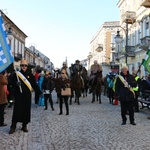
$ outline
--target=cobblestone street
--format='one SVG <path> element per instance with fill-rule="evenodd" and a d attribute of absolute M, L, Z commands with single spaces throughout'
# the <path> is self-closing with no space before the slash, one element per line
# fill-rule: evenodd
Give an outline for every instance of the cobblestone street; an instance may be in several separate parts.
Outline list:
<path fill-rule="evenodd" d="M 73 102 L 70 106 L 70 112 L 69 116 L 65 116 L 65 107 L 64 110 L 63 115 L 59 115 L 59 106 L 56 102 L 56 95 L 57 94 L 53 93 L 54 107 L 54 112 L 50 108 L 50 104 L 48 110 L 44 110 L 44 106 L 35 106 L 35 104 L 32 104 L 32 113 L 31 122 L 28 126 L 29 132 L 25 133 L 21 131 L 21 124 L 19 123 L 17 124 L 17 128 L 15 133 L 11 135 L 8 134 L 10 128 L 11 122 L 12 112 L 12 108 L 6 108 L 5 113 L 5 123 L 7 123 L 7 127 L 0 127 L 0 149 L 3 150 L 149 150 L 150 148 L 149 139 L 150 141 L 150 121 L 146 117 L 150 115 L 150 111 L 146 109 L 142 110 L 141 109 L 139 113 L 135 113 L 135 121 L 137 124 L 136 126 L 130 125 L 129 120 L 127 120 L 127 124 L 123 126 L 121 125 L 120 106 L 109 104 L 107 97 L 102 95 L 102 105 L 97 102 L 91 104 L 91 95 L 88 95 L 88 97 L 80 98 L 80 106 Z"/>

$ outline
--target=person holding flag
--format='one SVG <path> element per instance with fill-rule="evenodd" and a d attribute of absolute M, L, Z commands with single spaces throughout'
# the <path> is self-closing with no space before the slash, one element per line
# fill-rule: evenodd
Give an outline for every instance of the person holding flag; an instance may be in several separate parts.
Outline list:
<path fill-rule="evenodd" d="M 120 101 L 121 109 L 122 125 L 125 125 L 127 120 L 126 114 L 128 110 L 129 113 L 129 116 L 130 124 L 135 125 L 136 125 L 134 117 L 134 111 L 133 107 L 134 109 L 135 94 L 132 88 L 136 87 L 137 85 L 137 83 L 134 78 L 129 72 L 129 70 L 127 66 L 123 66 L 121 69 L 121 72 L 119 76 L 118 74 L 115 85 L 115 94 L 118 100 Z"/>
<path fill-rule="evenodd" d="M 21 59 L 21 63 L 20 65 L 21 69 L 20 71 L 16 71 L 11 77 L 11 81 L 10 81 L 14 91 L 13 93 L 14 99 L 14 105 L 12 119 L 12 123 L 10 129 L 9 134 L 13 134 L 14 133 L 16 128 L 17 122 L 21 122 L 22 124 L 22 131 L 24 132 L 28 132 L 27 125 L 30 121 L 31 115 L 31 93 L 33 89 L 40 95 L 42 94 L 42 92 L 37 84 L 33 75 L 27 68 L 28 68 L 28 64 L 27 60 L 23 59 L 22 61 Z"/>

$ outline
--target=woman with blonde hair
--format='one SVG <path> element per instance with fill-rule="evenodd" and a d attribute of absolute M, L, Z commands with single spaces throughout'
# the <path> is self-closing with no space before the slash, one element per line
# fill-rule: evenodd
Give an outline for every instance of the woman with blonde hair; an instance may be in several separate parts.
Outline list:
<path fill-rule="evenodd" d="M 62 115 L 63 113 L 63 101 L 64 101 L 66 108 L 66 115 L 69 115 L 69 109 L 68 100 L 69 96 L 63 96 L 61 93 L 61 89 L 66 89 L 64 88 L 70 87 L 70 80 L 67 75 L 66 72 L 66 70 L 62 69 L 61 72 L 61 76 L 59 78 L 55 78 L 51 79 L 57 84 L 57 93 L 59 97 L 59 103 L 60 111 L 59 115 Z"/>

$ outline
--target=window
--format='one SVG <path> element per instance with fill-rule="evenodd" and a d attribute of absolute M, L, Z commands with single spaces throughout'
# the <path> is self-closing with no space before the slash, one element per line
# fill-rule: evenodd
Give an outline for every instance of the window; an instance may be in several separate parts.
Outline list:
<path fill-rule="evenodd" d="M 149 22 L 146 22 L 145 27 L 147 29 L 149 29 Z"/>
<path fill-rule="evenodd" d="M 146 22 L 145 25 L 145 36 L 149 36 L 149 22 Z"/>

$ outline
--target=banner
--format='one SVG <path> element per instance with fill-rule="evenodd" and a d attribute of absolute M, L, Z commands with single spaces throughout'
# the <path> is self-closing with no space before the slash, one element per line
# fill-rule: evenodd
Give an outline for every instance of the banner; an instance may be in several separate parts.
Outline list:
<path fill-rule="evenodd" d="M 14 58 L 13 58 L 10 46 L 7 35 L 5 27 L 3 21 L 1 14 L 0 12 L 0 72 L 4 71 L 8 66 L 14 62 Z"/>
<path fill-rule="evenodd" d="M 148 50 L 145 57 L 142 62 L 142 65 L 146 68 L 149 73 L 150 73 L 150 50 Z"/>

